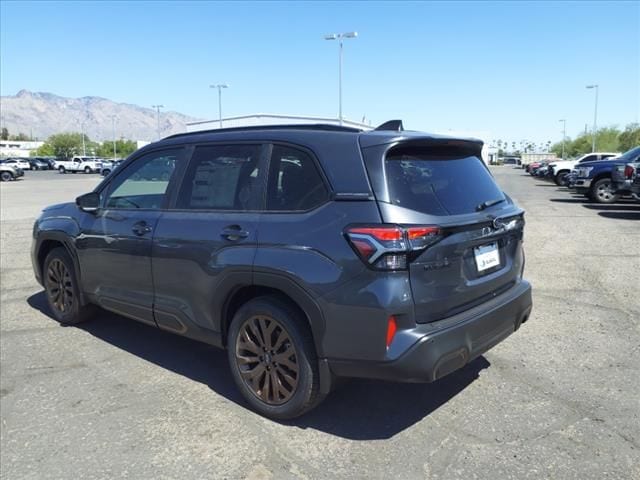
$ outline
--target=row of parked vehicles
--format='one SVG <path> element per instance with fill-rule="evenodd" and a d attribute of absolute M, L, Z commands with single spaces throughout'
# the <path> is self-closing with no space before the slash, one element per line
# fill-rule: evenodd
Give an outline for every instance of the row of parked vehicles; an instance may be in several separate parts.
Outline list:
<path fill-rule="evenodd" d="M 622 154 L 611 152 L 596 152 L 585 155 L 575 160 L 536 162 L 526 165 L 525 170 L 533 176 L 553 181 L 559 186 L 565 186 L 587 197 L 592 201 L 605 204 L 614 203 L 625 197 L 630 197 L 640 202 L 640 145 Z"/>
<path fill-rule="evenodd" d="M 0 179 L 3 181 L 8 181 L 23 177 L 26 170 L 36 171 L 45 170 L 57 170 L 60 174 L 73 173 L 99 173 L 103 176 L 109 175 L 118 165 L 122 163 L 123 159 L 119 159 L 109 160 L 97 157 L 77 156 L 69 160 L 58 160 L 54 157 L 32 157 L 28 158 L 14 157 L 0 160 Z"/>

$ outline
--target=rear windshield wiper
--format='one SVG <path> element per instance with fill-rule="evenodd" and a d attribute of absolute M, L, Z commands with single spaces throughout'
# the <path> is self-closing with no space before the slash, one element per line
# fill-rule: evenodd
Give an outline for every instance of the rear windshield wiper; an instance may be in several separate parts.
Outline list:
<path fill-rule="evenodd" d="M 503 202 L 507 200 L 504 198 L 500 198 L 502 199 L 496 199 L 490 200 L 483 202 L 476 206 L 476 211 L 480 211 L 485 210 L 485 209 Z"/>

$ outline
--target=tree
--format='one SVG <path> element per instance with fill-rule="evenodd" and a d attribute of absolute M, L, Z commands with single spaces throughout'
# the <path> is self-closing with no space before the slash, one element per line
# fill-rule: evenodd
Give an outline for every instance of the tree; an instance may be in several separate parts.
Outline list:
<path fill-rule="evenodd" d="M 640 124 L 636 123 L 628 124 L 623 132 L 621 132 L 618 138 L 619 144 L 619 151 L 624 152 L 640 145 Z"/>
<path fill-rule="evenodd" d="M 116 152 L 116 156 L 120 158 L 124 158 L 131 154 L 137 149 L 137 145 L 134 141 L 121 139 L 115 142 Z M 110 158 L 114 156 L 113 146 L 113 142 L 109 141 L 106 141 L 96 147 L 96 155 L 101 157 Z"/>
<path fill-rule="evenodd" d="M 82 133 L 74 132 L 55 134 L 49 137 L 45 143 L 38 149 L 38 155 L 47 156 L 54 156 L 58 158 L 67 160 L 82 152 Z M 85 146 L 88 139 L 85 135 Z"/>
<path fill-rule="evenodd" d="M 9 136 L 9 140 L 16 141 L 29 141 L 30 139 L 30 137 L 23 133 L 19 133 L 18 135 L 11 135 Z"/>
<path fill-rule="evenodd" d="M 9 133 L 7 128 L 5 127 L 4 126 L 1 130 L 0 138 L 3 140 L 8 140 L 9 138 Z"/>

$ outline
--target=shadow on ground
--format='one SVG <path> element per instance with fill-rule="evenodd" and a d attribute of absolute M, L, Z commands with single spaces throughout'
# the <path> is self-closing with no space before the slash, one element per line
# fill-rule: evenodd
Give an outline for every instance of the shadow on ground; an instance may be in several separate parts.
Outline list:
<path fill-rule="evenodd" d="M 607 218 L 615 219 L 632 220 L 640 220 L 640 211 L 599 211 L 597 215 Z"/>
<path fill-rule="evenodd" d="M 614 210 L 619 211 L 623 211 L 640 212 L 640 204 L 632 204 L 621 204 L 588 204 L 583 206 L 588 209 L 604 211 L 612 211 Z"/>
<path fill-rule="evenodd" d="M 484 357 L 479 357 L 460 370 L 432 384 L 401 384 L 388 382 L 352 379 L 329 395 L 319 407 L 299 419 L 282 423 L 300 428 L 311 428 L 351 440 L 370 440 L 390 438 L 426 417 L 454 397 L 477 379 L 481 371 L 491 365 Z M 209 386 L 212 390 L 237 404 L 247 408 L 246 404 L 238 392 L 228 368 L 226 352 L 211 346 L 157 329 L 102 310 L 93 320 L 76 326 L 99 339 L 159 366 Z M 29 305 L 55 321 L 49 311 L 44 292 L 38 292 L 27 299 Z"/>

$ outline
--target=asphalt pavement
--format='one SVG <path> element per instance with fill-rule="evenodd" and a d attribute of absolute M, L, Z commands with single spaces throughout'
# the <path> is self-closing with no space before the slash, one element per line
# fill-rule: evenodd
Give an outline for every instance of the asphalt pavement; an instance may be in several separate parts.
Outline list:
<path fill-rule="evenodd" d="M 27 172 L 24 180 L 0 184 L 1 217 L 0 268 L 0 477 L 4 479 L 192 479 L 352 479 L 640 479 L 640 206 L 629 202 L 610 206 L 591 205 L 563 188 L 531 178 L 521 170 L 506 166 L 492 168 L 499 184 L 527 211 L 525 275 L 534 285 L 534 313 L 518 332 L 460 371 L 432 384 L 403 384 L 358 380 L 348 382 L 315 410 L 296 421 L 277 423 L 251 412 L 235 390 L 223 351 L 106 312 L 78 327 L 62 327 L 49 316 L 42 288 L 34 280 L 29 257 L 33 221 L 43 205 L 69 200 L 92 189 L 101 179 L 96 175 L 60 175 L 54 172 Z"/>

